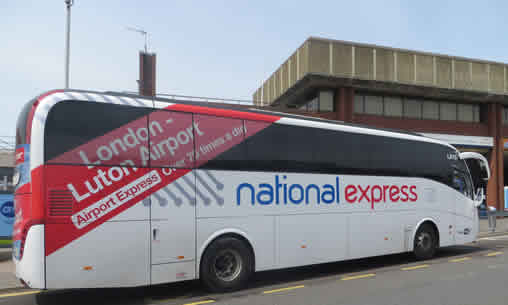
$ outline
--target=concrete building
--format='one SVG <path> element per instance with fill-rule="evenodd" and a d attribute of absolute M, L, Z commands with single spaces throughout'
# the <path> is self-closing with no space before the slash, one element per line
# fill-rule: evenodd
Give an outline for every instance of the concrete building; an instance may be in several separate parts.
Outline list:
<path fill-rule="evenodd" d="M 293 112 L 335 120 L 368 125 L 375 127 L 401 129 L 420 133 L 449 142 L 462 151 L 476 151 L 485 155 L 489 160 L 492 176 L 487 187 L 487 203 L 499 210 L 505 209 L 504 198 L 505 174 L 508 174 L 508 138 L 508 92 L 507 65 L 503 63 L 385 47 L 349 42 L 310 37 L 254 92 L 253 96 L 256 106 L 267 106 L 287 112 Z"/>

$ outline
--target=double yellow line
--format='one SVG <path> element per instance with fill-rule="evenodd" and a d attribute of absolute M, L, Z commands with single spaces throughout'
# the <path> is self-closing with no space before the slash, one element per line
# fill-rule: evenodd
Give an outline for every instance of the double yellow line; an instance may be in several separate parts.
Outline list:
<path fill-rule="evenodd" d="M 377 274 L 373 273 L 368 273 L 370 274 L 364 274 L 353 276 L 349 276 L 341 278 L 341 280 L 345 281 L 357 279 L 360 279 L 373 277 Z"/>
<path fill-rule="evenodd" d="M 430 266 L 429 264 L 425 264 L 421 265 L 413 266 L 401 268 L 401 270 L 406 271 L 414 270 L 419 269 L 426 268 Z"/>
<path fill-rule="evenodd" d="M 265 291 L 264 290 L 263 294 L 268 294 L 280 292 L 292 290 L 297 289 L 303 288 L 306 286 L 302 285 L 297 285 L 299 286 L 294 286 L 283 288 L 271 290 Z"/>

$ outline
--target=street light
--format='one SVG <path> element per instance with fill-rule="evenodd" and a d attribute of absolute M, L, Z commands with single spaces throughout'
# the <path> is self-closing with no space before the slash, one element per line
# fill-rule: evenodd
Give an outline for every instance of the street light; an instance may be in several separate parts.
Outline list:
<path fill-rule="evenodd" d="M 68 89 L 69 87 L 69 67 L 70 47 L 70 25 L 71 11 L 71 7 L 74 3 L 74 0 L 64 0 L 67 10 L 67 20 L 66 41 L 66 53 L 65 74 L 65 88 Z"/>

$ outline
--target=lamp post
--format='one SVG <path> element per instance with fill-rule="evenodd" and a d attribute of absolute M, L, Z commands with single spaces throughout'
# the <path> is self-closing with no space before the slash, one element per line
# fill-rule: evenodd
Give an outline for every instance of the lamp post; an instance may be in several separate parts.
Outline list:
<path fill-rule="evenodd" d="M 70 25 L 71 11 L 71 7 L 74 3 L 74 0 L 64 0 L 66 5 L 67 11 L 67 17 L 66 38 L 66 52 L 65 73 L 65 88 L 68 89 L 69 87 L 69 67 L 70 47 Z"/>

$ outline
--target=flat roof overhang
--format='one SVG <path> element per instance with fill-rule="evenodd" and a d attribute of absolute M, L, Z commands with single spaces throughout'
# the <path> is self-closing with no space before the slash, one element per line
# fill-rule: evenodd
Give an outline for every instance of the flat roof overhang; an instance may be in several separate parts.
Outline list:
<path fill-rule="evenodd" d="M 506 95 L 477 91 L 441 88 L 426 86 L 369 80 L 346 77 L 341 77 L 309 73 L 302 78 L 275 100 L 271 105 L 276 108 L 296 108 L 315 96 L 319 90 L 333 90 L 344 87 L 350 87 L 362 92 L 375 94 L 394 95 L 423 98 L 428 99 L 446 100 L 464 103 L 499 103 L 508 105 L 508 98 Z"/>

